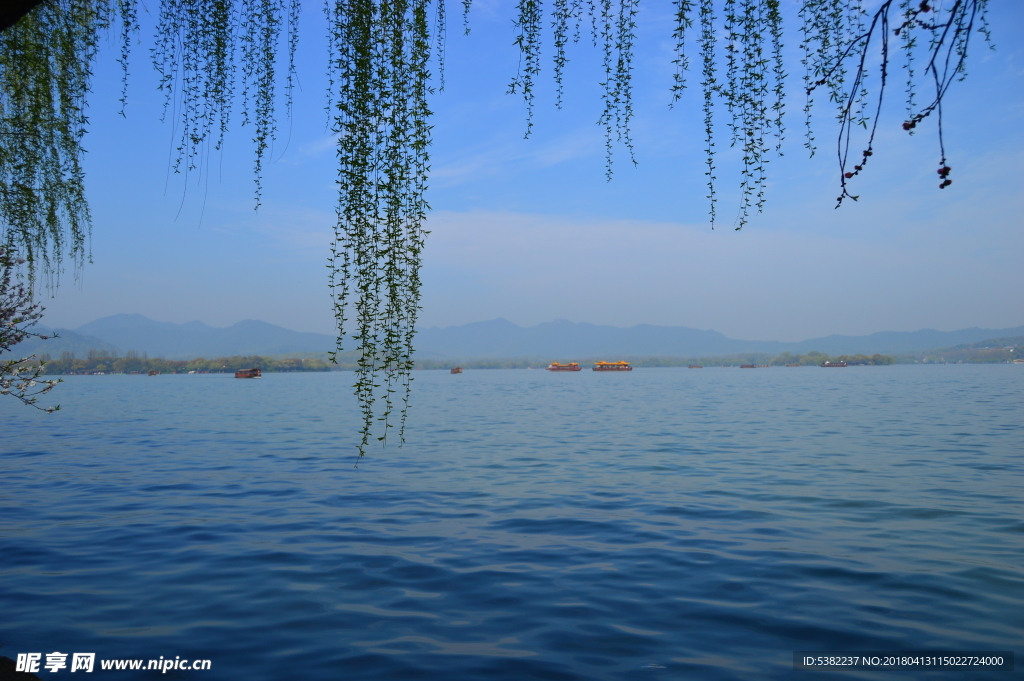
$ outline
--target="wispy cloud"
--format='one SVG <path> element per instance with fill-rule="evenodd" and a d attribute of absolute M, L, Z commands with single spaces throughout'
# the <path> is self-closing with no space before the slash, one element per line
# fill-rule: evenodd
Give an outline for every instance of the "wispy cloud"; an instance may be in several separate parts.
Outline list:
<path fill-rule="evenodd" d="M 547 168 L 578 159 L 599 155 L 604 152 L 600 131 L 595 128 L 578 129 L 542 143 L 515 139 L 508 141 L 508 137 L 502 137 L 502 141 L 446 160 L 435 167 L 432 173 L 432 183 L 442 187 L 453 186 L 488 175 L 513 174 L 520 172 L 524 165 Z"/>
<path fill-rule="evenodd" d="M 424 279 L 427 285 L 423 325 L 448 325 L 501 316 L 531 325 L 559 317 L 621 326 L 648 323 L 718 329 L 736 337 L 790 340 L 832 333 L 867 333 L 886 329 L 909 330 L 926 327 L 1011 326 L 1024 322 L 1024 307 L 1008 308 L 998 296 L 978 295 L 978 291 L 996 292 L 1013 283 L 1014 269 L 1002 251 L 964 250 L 972 235 L 942 231 L 930 234 L 915 228 L 904 243 L 877 244 L 843 232 L 754 231 L 710 230 L 707 226 L 633 220 L 569 219 L 565 217 L 483 212 L 434 214 Z M 1005 245 L 1019 254 L 1021 239 Z"/>

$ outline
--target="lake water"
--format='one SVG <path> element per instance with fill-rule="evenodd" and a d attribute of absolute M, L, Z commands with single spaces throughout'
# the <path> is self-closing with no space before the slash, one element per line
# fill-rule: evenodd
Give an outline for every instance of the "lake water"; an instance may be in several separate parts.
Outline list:
<path fill-rule="evenodd" d="M 1024 634 L 1024 367 L 965 365 L 770 369 L 639 369 L 629 373 L 513 371 L 417 372 L 407 445 L 376 452 L 353 467 L 356 408 L 349 389 L 352 374 L 273 374 L 247 382 L 223 375 L 69 377 L 53 394 L 63 410 L 47 416 L 0 397 L 0 654 L 95 652 L 98 658 L 211 659 L 210 671 L 97 672 L 85 678 L 304 679 L 815 679 L 1007 679 L 1024 677 L 1024 659 L 1011 671 L 793 672 L 793 650 L 1018 650 Z M 70 668 L 39 676 L 60 679 Z"/>

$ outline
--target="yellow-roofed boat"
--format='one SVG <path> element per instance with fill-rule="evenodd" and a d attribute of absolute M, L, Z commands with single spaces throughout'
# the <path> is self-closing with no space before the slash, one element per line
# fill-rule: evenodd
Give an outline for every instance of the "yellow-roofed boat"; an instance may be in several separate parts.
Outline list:
<path fill-rule="evenodd" d="M 593 371 L 632 371 L 632 368 L 629 362 L 622 361 L 616 362 L 610 362 L 600 361 L 594 363 Z"/>
<path fill-rule="evenodd" d="M 580 371 L 581 368 L 577 362 L 571 362 L 567 364 L 561 364 L 557 362 L 552 362 L 546 369 L 550 371 Z"/>

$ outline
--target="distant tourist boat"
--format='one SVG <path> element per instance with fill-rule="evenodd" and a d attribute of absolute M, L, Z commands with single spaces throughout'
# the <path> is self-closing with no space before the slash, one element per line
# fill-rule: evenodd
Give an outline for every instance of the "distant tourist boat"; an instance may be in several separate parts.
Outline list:
<path fill-rule="evenodd" d="M 789 367 L 799 367 L 802 366 L 798 363 L 791 363 L 784 366 Z"/>
<path fill-rule="evenodd" d="M 826 361 L 819 366 L 824 367 L 847 367 L 848 365 L 846 361 L 830 362 L 832 361 Z"/>
<path fill-rule="evenodd" d="M 699 369 L 703 368 L 702 365 L 689 365 L 688 368 L 693 369 Z"/>
<path fill-rule="evenodd" d="M 455 367 L 450 370 L 451 375 L 452 374 L 459 374 L 463 373 L 463 369 L 460 367 Z"/>
<path fill-rule="evenodd" d="M 632 371 L 632 368 L 629 363 L 624 361 L 614 362 L 608 362 L 600 361 L 594 363 L 593 371 Z"/>
<path fill-rule="evenodd" d="M 262 374 L 260 368 L 253 368 L 249 369 L 236 370 L 235 374 L 235 378 L 261 378 Z"/>
<path fill-rule="evenodd" d="M 155 370 L 149 370 L 147 374 L 149 376 L 153 376 L 158 375 L 162 372 Z"/>
<path fill-rule="evenodd" d="M 739 366 L 741 367 L 739 368 L 757 368 L 756 365 L 752 364 L 744 364 Z"/>
<path fill-rule="evenodd" d="M 561 364 L 557 362 L 552 362 L 547 368 L 548 371 L 580 371 L 581 369 L 580 365 L 574 361 L 567 364 Z"/>

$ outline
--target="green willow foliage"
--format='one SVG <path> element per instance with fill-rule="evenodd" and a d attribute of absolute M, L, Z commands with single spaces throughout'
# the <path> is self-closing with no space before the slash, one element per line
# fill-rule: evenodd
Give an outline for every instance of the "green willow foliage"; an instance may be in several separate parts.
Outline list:
<path fill-rule="evenodd" d="M 837 198 L 837 207 L 846 198 L 857 200 L 857 196 L 850 194 L 848 181 L 861 173 L 872 153 L 891 65 L 892 40 L 897 40 L 904 55 L 906 114 L 903 129 L 911 133 L 925 119 L 935 113 L 940 156 L 938 173 L 941 189 L 951 185 L 943 138 L 942 101 L 952 83 L 967 76 L 965 67 L 972 32 L 978 31 L 990 43 L 990 34 L 986 19 L 987 0 L 885 0 L 871 15 L 866 12 L 861 3 L 844 0 L 803 0 L 801 11 L 804 82 L 806 93 L 806 145 L 813 155 L 815 148 L 811 125 L 811 112 L 814 93 L 823 89 L 838 108 L 839 132 L 837 140 L 841 193 Z M 858 127 L 867 130 L 867 138 L 862 151 L 851 156 L 853 133 Z M 917 105 L 918 75 L 931 92 L 925 106 Z M 878 71 L 878 82 L 873 95 L 868 83 L 871 70 Z M 880 54 L 880 65 L 869 63 L 869 56 Z"/>
<path fill-rule="evenodd" d="M 358 454 L 362 457 L 374 434 L 385 443 L 396 403 L 400 399 L 399 438 L 403 437 L 411 380 L 413 340 L 419 304 L 421 255 L 426 234 L 423 228 L 428 208 L 425 198 L 429 168 L 430 114 L 428 103 L 431 52 L 429 0 L 351 0 L 327 6 L 330 29 L 330 110 L 332 127 L 337 136 L 339 201 L 330 268 L 339 332 L 337 352 L 342 352 L 349 314 L 354 316 L 356 330 L 353 336 L 358 348 L 355 389 L 364 417 Z M 379 399 L 384 409 L 375 408 Z"/>
<path fill-rule="evenodd" d="M 132 13 L 110 0 L 42 4 L 0 35 L 0 223 L 5 241 L 32 264 L 39 264 L 54 284 L 66 253 L 79 267 L 87 257 L 85 246 L 91 223 L 84 192 L 84 175 L 80 164 L 81 140 L 86 128 L 85 99 L 89 84 L 91 62 L 96 53 L 98 30 L 108 28 L 116 11 L 127 17 Z"/>
<path fill-rule="evenodd" d="M 228 129 L 235 92 L 236 72 L 241 71 L 242 125 L 254 125 L 256 208 L 260 205 L 263 162 L 269 145 L 275 136 L 276 61 L 284 27 L 286 31 L 287 61 L 285 95 L 286 114 L 290 115 L 294 77 L 294 57 L 298 39 L 299 0 L 161 0 L 155 45 L 152 51 L 153 62 L 160 76 L 160 89 L 165 92 L 165 113 L 172 108 L 178 139 L 173 166 L 175 172 L 201 170 L 210 148 L 219 150 Z"/>
<path fill-rule="evenodd" d="M 414 328 L 418 312 L 429 162 L 432 67 L 442 88 L 446 18 L 445 0 L 324 0 L 329 29 L 329 121 L 337 140 L 338 177 L 337 221 L 328 269 L 339 333 L 337 352 L 351 337 L 358 354 L 355 389 L 364 417 L 358 455 L 396 426 L 401 440 L 410 393 Z M 85 100 L 98 37 L 120 19 L 121 61 L 127 78 L 127 54 L 136 25 L 136 0 L 47 0 L 0 36 L 0 221 L 5 239 L 28 259 L 30 270 L 57 275 L 65 252 L 80 266 L 85 258 L 89 221 L 80 162 Z M 938 127 L 940 188 L 951 184 L 942 135 L 942 100 L 953 81 L 963 77 L 971 35 L 979 30 L 987 41 L 986 0 L 873 0 L 870 11 L 861 0 L 801 0 L 799 12 L 808 150 L 815 151 L 810 115 L 816 97 L 828 96 L 838 119 L 839 203 L 850 197 L 849 184 L 870 158 L 897 45 L 902 52 L 907 112 L 903 128 L 911 133 L 933 113 Z M 284 107 L 290 112 L 300 0 L 160 0 L 157 34 L 151 55 L 167 97 L 165 112 L 176 127 L 175 172 L 203 172 L 210 151 L 220 149 L 237 96 L 241 98 L 243 124 L 252 124 L 255 150 L 255 203 L 260 203 L 263 161 L 276 132 L 276 84 L 284 72 Z M 671 34 L 676 72 L 669 86 L 673 104 L 680 102 L 687 85 L 692 41 L 698 54 L 711 226 L 717 218 L 716 122 L 724 118 L 729 146 L 738 150 L 741 163 L 736 230 L 764 207 L 768 161 L 781 151 L 784 134 L 785 71 L 780 0 L 673 0 Z M 524 98 L 529 137 L 545 40 L 551 41 L 557 107 L 562 104 L 569 45 L 587 35 L 603 61 L 602 110 L 597 121 L 605 136 L 606 172 L 610 180 L 614 147 L 621 144 L 635 163 L 630 127 L 633 113 L 632 80 L 639 0 L 552 0 L 549 16 L 542 0 L 517 0 L 514 42 L 520 52 L 520 67 L 507 88 Z M 916 103 L 922 85 L 931 90 L 925 105 Z M 472 0 L 462 0 L 465 31 Z"/>

